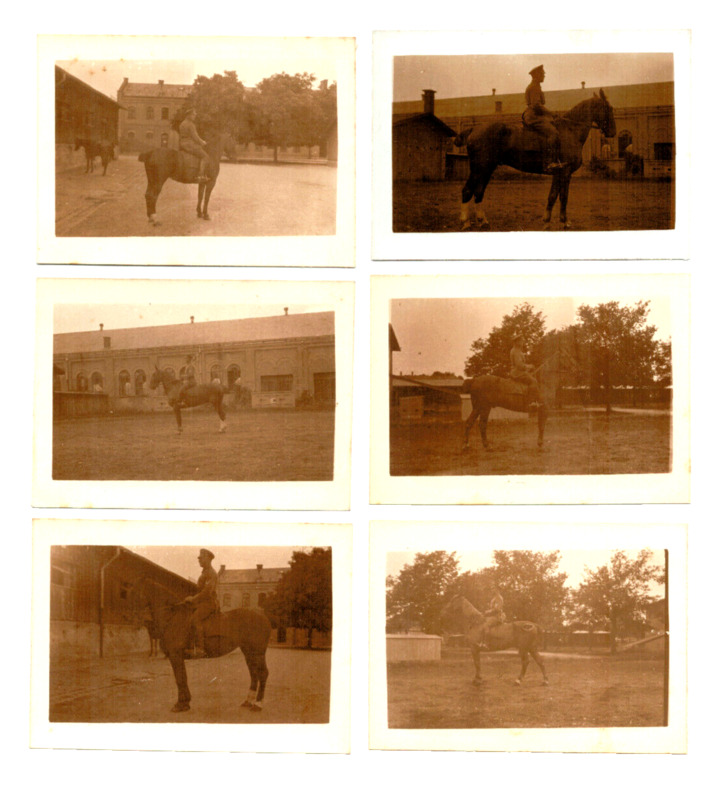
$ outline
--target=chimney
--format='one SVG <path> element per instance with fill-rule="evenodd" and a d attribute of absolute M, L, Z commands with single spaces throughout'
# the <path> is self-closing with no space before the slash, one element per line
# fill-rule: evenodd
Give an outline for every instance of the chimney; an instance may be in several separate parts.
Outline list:
<path fill-rule="evenodd" d="M 585 81 L 582 81 L 581 84 L 581 86 L 583 90 L 585 89 L 585 85 L 586 85 Z"/>
<path fill-rule="evenodd" d="M 284 307 L 284 315 L 288 317 L 289 309 L 288 307 Z"/>
<path fill-rule="evenodd" d="M 496 89 L 494 88 L 492 88 L 492 95 L 495 96 L 496 94 Z"/>
<path fill-rule="evenodd" d="M 257 564 L 256 566 L 257 570 L 259 573 L 261 572 L 263 568 L 263 564 Z"/>
<path fill-rule="evenodd" d="M 221 564 L 220 567 L 219 574 L 223 574 L 224 573 L 226 568 L 225 564 Z"/>
<path fill-rule="evenodd" d="M 158 82 L 158 83 L 161 88 L 164 84 L 164 80 L 163 79 L 159 79 Z"/>
<path fill-rule="evenodd" d="M 123 80 L 121 87 L 120 85 L 120 90 L 125 88 L 128 84 L 129 81 L 127 77 L 124 77 Z"/>
<path fill-rule="evenodd" d="M 99 324 L 100 330 L 101 331 L 103 331 L 104 327 L 104 324 L 102 323 Z"/>
<path fill-rule="evenodd" d="M 194 315 L 190 316 L 190 321 L 193 325 L 195 317 L 193 316 Z"/>
<path fill-rule="evenodd" d="M 424 89 L 422 95 L 424 108 L 424 112 L 430 114 L 434 114 L 435 90 L 428 89 Z"/>

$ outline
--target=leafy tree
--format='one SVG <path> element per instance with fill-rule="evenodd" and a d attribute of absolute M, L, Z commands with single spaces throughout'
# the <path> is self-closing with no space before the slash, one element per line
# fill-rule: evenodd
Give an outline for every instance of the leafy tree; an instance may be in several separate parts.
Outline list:
<path fill-rule="evenodd" d="M 197 76 L 186 103 L 196 109 L 201 132 L 205 134 L 210 131 L 229 132 L 235 139 L 244 141 L 251 131 L 251 113 L 246 101 L 246 90 L 235 71 L 225 71 L 223 75 L 215 74 L 211 77 Z"/>
<path fill-rule="evenodd" d="M 295 551 L 289 563 L 289 569 L 281 578 L 272 596 L 268 599 L 264 608 L 268 615 L 278 619 L 290 627 L 303 628 L 308 630 L 308 647 L 311 648 L 313 631 L 326 632 L 332 630 L 332 553 L 330 548 L 314 548 L 309 552 Z"/>
<path fill-rule="evenodd" d="M 654 368 L 654 380 L 657 385 L 665 387 L 671 386 L 672 382 L 672 348 L 671 341 L 660 341 L 656 340 L 656 345 L 653 368 Z"/>
<path fill-rule="evenodd" d="M 604 392 L 607 413 L 611 412 L 612 387 L 622 385 L 638 387 L 654 383 L 655 365 L 659 351 L 658 342 L 654 338 L 656 327 L 646 323 L 649 310 L 649 301 L 639 301 L 633 307 L 620 305 L 616 300 L 595 306 L 583 305 L 578 308 L 579 328 L 582 342 L 587 345 L 589 354 L 588 383 L 594 392 Z"/>
<path fill-rule="evenodd" d="M 444 593 L 458 577 L 458 563 L 455 557 L 455 552 L 435 551 L 428 553 L 418 553 L 413 563 L 404 567 L 396 577 L 389 576 L 387 580 L 387 596 L 386 601 L 387 631 L 405 630 L 416 623 L 427 633 L 438 633 L 440 611 L 444 603 Z"/>
<path fill-rule="evenodd" d="M 487 338 L 481 338 L 474 341 L 471 346 L 471 354 L 465 362 L 465 376 L 472 377 L 485 374 L 504 376 L 508 375 L 510 369 L 509 354 L 515 335 L 522 333 L 525 338 L 525 348 L 529 361 L 533 363 L 534 350 L 544 335 L 545 319 L 541 311 L 535 313 L 533 306 L 526 301 L 515 307 L 511 314 L 503 316 L 501 325 L 493 328 Z"/>
<path fill-rule="evenodd" d="M 585 568 L 586 579 L 573 594 L 576 617 L 582 618 L 590 628 L 609 627 L 611 652 L 616 652 L 616 640 L 632 626 L 646 623 L 646 606 L 658 599 L 651 592 L 651 583 L 664 583 L 664 573 L 662 568 L 651 564 L 652 554 L 649 550 L 642 550 L 635 559 L 630 559 L 624 551 L 615 551 L 608 564 L 593 570 Z"/>

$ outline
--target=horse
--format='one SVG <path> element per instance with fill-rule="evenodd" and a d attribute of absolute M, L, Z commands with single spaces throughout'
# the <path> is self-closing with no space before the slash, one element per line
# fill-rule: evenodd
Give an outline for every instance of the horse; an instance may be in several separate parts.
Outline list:
<path fill-rule="evenodd" d="M 85 173 L 89 173 L 94 172 L 94 161 L 97 156 L 101 157 L 103 168 L 103 176 L 106 175 L 108 165 L 113 157 L 113 145 L 94 141 L 87 138 L 75 138 L 75 152 L 80 148 L 84 149 L 86 160 L 86 166 Z"/>
<path fill-rule="evenodd" d="M 175 414 L 178 433 L 182 433 L 182 427 L 181 408 L 192 408 L 207 403 L 211 404 L 215 408 L 220 420 L 219 433 L 225 432 L 227 428 L 226 421 L 226 414 L 223 404 L 223 387 L 219 384 L 212 383 L 208 385 L 196 384 L 186 391 L 179 401 L 179 391 L 182 385 L 181 381 L 174 378 L 173 374 L 168 371 L 164 371 L 155 366 L 149 385 L 152 391 L 162 384 L 169 403 Z"/>
<path fill-rule="evenodd" d="M 463 385 L 463 392 L 470 394 L 472 410 L 465 424 L 463 450 L 469 449 L 469 434 L 473 425 L 477 420 L 483 445 L 486 451 L 492 450 L 487 441 L 487 425 L 490 412 L 493 407 L 501 407 L 513 411 L 530 413 L 530 407 L 527 396 L 528 386 L 510 379 L 491 375 L 485 375 L 466 380 Z M 538 441 L 538 448 L 542 448 L 544 433 L 548 411 L 543 397 L 537 409 Z"/>
<path fill-rule="evenodd" d="M 245 608 L 238 608 L 223 613 L 215 612 L 203 621 L 204 633 L 204 648 L 209 658 L 216 658 L 230 653 L 239 647 L 242 651 L 250 674 L 250 687 L 246 698 L 241 705 L 255 712 L 261 712 L 269 672 L 266 661 L 266 653 L 271 633 L 271 623 L 261 611 Z M 190 709 L 191 694 L 188 685 L 184 653 L 188 649 L 193 628 L 191 622 L 193 607 L 190 603 L 167 601 L 167 592 L 146 578 L 141 586 L 142 593 L 151 610 L 159 632 L 162 648 L 167 655 L 173 670 L 178 696 L 172 712 L 184 712 Z"/>
<path fill-rule="evenodd" d="M 474 197 L 478 227 L 490 227 L 481 204 L 485 190 L 497 165 L 506 165 L 524 172 L 544 174 L 542 152 L 544 140 L 540 134 L 527 128 L 496 122 L 482 129 L 469 129 L 458 135 L 454 143 L 458 147 L 467 144 L 470 173 L 462 192 L 461 220 L 463 231 L 471 227 L 469 212 L 470 199 Z M 558 197 L 560 201 L 560 221 L 565 229 L 571 227 L 567 217 L 567 206 L 571 176 L 582 165 L 582 150 L 591 129 L 597 126 L 608 139 L 617 135 L 613 109 L 601 88 L 598 94 L 581 102 L 567 112 L 554 118 L 560 141 L 560 156 L 563 166 L 554 172 L 545 212 L 542 219 L 548 230 L 553 207 Z"/>
<path fill-rule="evenodd" d="M 541 656 L 537 650 L 542 631 L 537 624 L 527 621 L 514 621 L 497 625 L 485 631 L 486 616 L 478 610 L 464 596 L 455 596 L 442 610 L 440 620 L 446 632 L 463 634 L 470 647 L 475 668 L 475 676 L 472 682 L 476 687 L 483 683 L 480 665 L 480 655 L 483 650 L 494 651 L 517 648 L 521 661 L 521 672 L 514 685 L 521 685 L 527 671 L 530 655 L 543 673 L 543 685 L 548 685 L 546 670 Z"/>
<path fill-rule="evenodd" d="M 147 179 L 147 186 L 145 197 L 148 220 L 150 224 L 158 224 L 156 218 L 156 206 L 158 197 L 166 180 L 170 178 L 178 182 L 187 184 L 198 183 L 197 217 L 208 221 L 210 217 L 208 211 L 209 199 L 218 178 L 220 167 L 220 159 L 224 151 L 232 155 L 235 149 L 233 138 L 227 133 L 214 133 L 208 136 L 206 151 L 209 157 L 205 174 L 208 180 L 198 182 L 199 159 L 189 153 L 166 147 L 156 148 L 139 154 L 139 160 L 144 163 Z"/>

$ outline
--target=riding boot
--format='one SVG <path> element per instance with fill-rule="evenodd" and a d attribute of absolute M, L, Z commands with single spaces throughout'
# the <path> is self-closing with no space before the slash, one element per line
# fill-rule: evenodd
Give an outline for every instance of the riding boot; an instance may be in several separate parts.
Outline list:
<path fill-rule="evenodd" d="M 206 175 L 206 159 L 202 157 L 199 164 L 199 170 L 197 178 L 197 182 L 205 182 L 209 179 Z"/>

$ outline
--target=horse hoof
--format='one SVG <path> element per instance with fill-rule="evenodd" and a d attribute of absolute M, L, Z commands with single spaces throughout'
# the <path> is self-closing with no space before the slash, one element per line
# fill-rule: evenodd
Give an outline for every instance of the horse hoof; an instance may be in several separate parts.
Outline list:
<path fill-rule="evenodd" d="M 514 682 L 514 685 L 519 686 L 521 686 L 521 681 L 518 679 L 517 678 Z"/>
<path fill-rule="evenodd" d="M 190 710 L 190 706 L 189 703 L 181 703 L 177 702 L 171 710 L 173 712 L 184 712 Z"/>
<path fill-rule="evenodd" d="M 549 686 L 549 682 L 545 679 L 542 684 L 544 686 Z"/>
<path fill-rule="evenodd" d="M 262 710 L 262 706 L 255 703 L 249 705 L 250 710 L 253 712 L 261 712 Z"/>
<path fill-rule="evenodd" d="M 471 223 L 468 221 L 464 222 L 461 227 L 461 231 L 467 231 L 471 229 Z"/>
<path fill-rule="evenodd" d="M 252 704 L 250 701 L 246 700 L 245 701 L 241 703 L 240 707 L 251 708 L 252 708 Z"/>
<path fill-rule="evenodd" d="M 219 430 L 220 433 L 225 433 L 227 429 L 227 427 L 226 426 L 222 426 Z"/>
<path fill-rule="evenodd" d="M 202 219 L 207 221 L 210 220 L 210 216 L 207 214 L 205 214 L 201 216 Z"/>
<path fill-rule="evenodd" d="M 472 684 L 472 685 L 476 687 L 480 687 L 483 683 L 484 681 L 481 679 L 473 679 Z"/>

